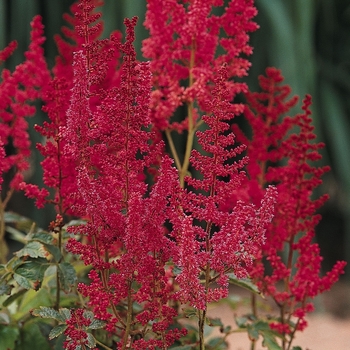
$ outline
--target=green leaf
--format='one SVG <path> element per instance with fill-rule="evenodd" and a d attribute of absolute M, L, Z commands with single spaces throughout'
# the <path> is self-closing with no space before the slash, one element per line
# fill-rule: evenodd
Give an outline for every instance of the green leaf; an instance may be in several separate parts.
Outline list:
<path fill-rule="evenodd" d="M 246 289 L 251 292 L 262 296 L 262 294 L 257 287 L 251 280 L 246 278 L 242 279 L 237 278 L 233 273 L 229 273 L 231 274 L 228 274 L 229 278 L 229 283 L 232 284 L 236 285 L 245 289 Z"/>
<path fill-rule="evenodd" d="M 63 317 L 62 317 L 61 313 L 54 309 L 53 308 L 41 306 L 39 309 L 36 309 L 32 310 L 31 314 L 35 316 L 38 316 L 42 318 L 47 318 L 54 319 L 60 322 L 65 322 L 65 318 Z"/>
<path fill-rule="evenodd" d="M 105 322 L 102 321 L 97 319 L 93 319 L 91 323 L 91 324 L 86 328 L 91 330 L 94 329 L 100 329 L 104 327 L 105 326 Z"/>
<path fill-rule="evenodd" d="M 46 260 L 35 259 L 35 260 L 26 262 L 21 265 L 16 269 L 14 274 L 14 278 L 18 284 L 24 288 L 28 289 L 32 289 L 36 290 L 40 288 L 42 280 L 43 280 L 44 274 L 49 265 Z"/>
<path fill-rule="evenodd" d="M 301 350 L 303 349 L 299 346 L 295 346 L 291 349 L 294 350 Z"/>
<path fill-rule="evenodd" d="M 22 249 L 17 252 L 16 251 L 16 256 L 19 257 L 26 257 L 39 258 L 37 257 L 45 258 L 48 256 L 48 252 L 45 250 L 43 245 L 39 242 L 33 241 L 29 241 Z"/>
<path fill-rule="evenodd" d="M 43 244 L 46 251 L 53 256 L 54 261 L 58 263 L 62 258 L 62 255 L 60 250 L 57 246 L 49 244 Z"/>
<path fill-rule="evenodd" d="M 83 314 L 84 317 L 92 321 L 94 318 L 94 313 L 91 311 L 85 310 Z"/>
<path fill-rule="evenodd" d="M 253 325 L 248 325 L 247 328 L 248 335 L 250 340 L 258 340 L 259 338 L 259 331 L 256 329 L 255 324 L 251 324 Z"/>
<path fill-rule="evenodd" d="M 211 339 L 207 342 L 207 346 L 213 349 L 218 350 L 226 350 L 227 348 L 227 344 L 224 340 L 223 342 L 223 338 L 219 337 L 216 337 Z"/>
<path fill-rule="evenodd" d="M 184 316 L 187 318 L 198 317 L 197 311 L 194 309 L 184 309 Z"/>
<path fill-rule="evenodd" d="M 33 289 L 26 291 L 26 292 L 22 299 L 17 312 L 15 313 L 14 318 L 18 321 L 23 317 L 25 317 L 30 311 L 30 310 L 38 308 L 41 306 L 45 306 L 49 307 L 52 303 L 50 295 L 47 289 L 46 288 L 42 288 L 38 291 L 32 290 Z"/>
<path fill-rule="evenodd" d="M 0 325 L 0 350 L 14 350 L 16 342 L 19 337 L 20 333 L 18 328 L 16 327 L 5 325 Z"/>
<path fill-rule="evenodd" d="M 96 340 L 92 334 L 91 333 L 87 333 L 87 346 L 90 348 L 95 348 L 96 346 Z"/>
<path fill-rule="evenodd" d="M 68 326 L 65 324 L 61 324 L 55 327 L 50 331 L 49 338 L 51 340 L 59 336 L 64 333 Z"/>
<path fill-rule="evenodd" d="M 248 317 L 244 316 L 240 316 L 242 317 L 236 317 L 235 320 L 236 323 L 239 328 L 246 328 L 247 326 Z"/>
<path fill-rule="evenodd" d="M 0 296 L 3 295 L 10 295 L 11 293 L 11 291 L 13 287 L 14 286 L 10 285 L 4 281 L 0 281 Z"/>
<path fill-rule="evenodd" d="M 60 307 L 59 312 L 64 321 L 65 323 L 65 321 L 70 319 L 71 317 L 71 313 L 69 309 L 65 308 L 61 308 Z"/>
<path fill-rule="evenodd" d="M 3 303 L 3 306 L 6 307 L 11 304 L 18 298 L 20 297 L 28 291 L 25 289 L 21 289 L 21 290 L 7 298 Z"/>
<path fill-rule="evenodd" d="M 213 318 L 207 317 L 206 320 L 207 325 L 211 326 L 212 327 L 221 327 L 223 328 L 224 326 L 220 318 Z"/>
<path fill-rule="evenodd" d="M 63 263 L 58 264 L 58 268 L 59 276 L 61 287 L 65 292 L 67 292 L 71 291 L 71 289 L 75 284 L 77 280 L 77 278 L 76 273 L 74 268 L 71 264 L 67 262 L 63 262 Z"/>
<path fill-rule="evenodd" d="M 45 350 L 51 350 L 52 348 L 49 343 L 49 342 L 46 330 L 49 326 L 40 319 L 32 319 L 24 324 L 21 330 L 21 337 L 17 342 L 15 350 L 26 350 L 31 349 L 35 346 L 36 349 Z"/>
<path fill-rule="evenodd" d="M 26 217 L 13 212 L 5 212 L 4 215 L 4 222 L 7 224 L 12 224 L 19 230 L 24 232 L 28 232 L 30 229 L 32 225 L 33 221 L 30 219 Z"/>
<path fill-rule="evenodd" d="M 267 350 L 282 350 L 282 349 L 278 344 L 274 336 L 270 334 L 264 333 L 262 334 L 263 338 L 263 343 L 261 344 L 269 349 Z"/>
<path fill-rule="evenodd" d="M 42 231 L 40 232 L 34 233 L 32 236 L 32 240 L 35 241 L 37 241 L 44 244 L 48 244 L 50 245 L 54 244 L 55 241 L 52 235 L 46 232 Z"/>

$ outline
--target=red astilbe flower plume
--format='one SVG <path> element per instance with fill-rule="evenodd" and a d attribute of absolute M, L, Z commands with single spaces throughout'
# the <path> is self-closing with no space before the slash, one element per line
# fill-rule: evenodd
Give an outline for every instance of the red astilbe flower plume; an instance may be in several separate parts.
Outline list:
<path fill-rule="evenodd" d="M 281 318 L 270 326 L 284 335 L 290 334 L 289 340 L 284 339 L 283 346 L 292 342 L 295 331 L 304 329 L 306 325 L 305 314 L 313 309 L 310 299 L 330 288 L 343 271 L 346 262 L 338 262 L 326 276 L 320 277 L 322 259 L 318 245 L 312 241 L 315 234 L 314 230 L 321 217 L 315 213 L 329 197 L 325 195 L 313 201 L 312 194 L 314 189 L 322 183 L 321 176 L 329 170 L 329 166 L 315 167 L 310 164 L 320 159 L 319 149 L 324 147 L 324 143 L 313 143 L 316 137 L 313 130 L 310 107 L 312 98 L 307 94 L 302 107 L 304 112 L 293 117 L 283 117 L 296 102 L 297 98 L 287 99 L 291 90 L 287 85 L 281 85 L 283 78 L 279 70 L 272 68 L 268 68 L 265 75 L 259 78 L 263 93 L 247 93 L 249 107 L 244 111 L 252 129 L 252 140 L 248 139 L 238 128 L 234 127 L 238 139 L 248 145 L 247 152 L 250 159 L 247 169 L 250 179 L 236 194 L 234 201 L 239 197 L 250 198 L 253 202 L 258 201 L 264 188 L 271 183 L 276 185 L 278 193 L 275 215 L 267 230 L 265 243 L 251 275 L 263 293 L 272 297 L 281 310 Z M 267 274 L 263 262 L 265 257 L 272 272 Z M 289 322 L 296 319 L 296 326 Z M 287 253 L 285 260 L 282 251 Z M 286 166 L 280 164 L 286 161 Z"/>
<path fill-rule="evenodd" d="M 235 77 L 241 77 L 246 75 L 251 63 L 246 59 L 239 56 L 242 54 L 250 55 L 253 49 L 248 45 L 249 37 L 247 33 L 256 30 L 258 26 L 251 19 L 258 13 L 253 4 L 253 0 L 239 0 L 229 1 L 227 7 L 223 8 L 223 0 L 193 0 L 189 1 L 169 0 L 161 1 L 147 0 L 147 8 L 145 26 L 150 32 L 150 37 L 143 42 L 143 55 L 151 60 L 151 70 L 153 74 L 153 84 L 155 88 L 151 97 L 152 120 L 157 130 L 176 129 L 180 131 L 188 128 L 187 123 L 193 123 L 187 119 L 179 123 L 171 123 L 170 119 L 178 107 L 182 105 L 191 105 L 195 100 L 201 109 L 207 113 L 205 101 L 211 98 L 211 92 L 216 73 L 223 63 L 227 63 L 228 81 Z M 232 96 L 246 88 L 245 84 L 227 82 L 232 85 L 229 90 Z M 188 112 L 188 118 L 195 120 L 198 113 L 192 106 Z M 213 15 L 214 10 L 222 11 L 222 15 Z M 226 33 L 219 39 L 220 30 Z M 187 80 L 187 88 L 182 84 Z M 223 51 L 220 55 L 216 56 L 218 51 Z"/>
<path fill-rule="evenodd" d="M 112 86 L 118 82 L 119 72 L 114 69 L 119 65 L 119 51 L 114 47 L 119 37 L 116 33 L 111 36 L 111 40 L 97 40 L 103 29 L 103 23 L 99 19 L 102 13 L 96 12 L 97 6 L 101 6 L 102 2 L 87 0 L 72 5 L 71 10 L 75 16 L 66 15 L 65 18 L 70 25 L 74 26 L 74 31 L 65 26 L 62 33 L 75 44 L 68 44 L 57 36 L 56 41 L 60 55 L 56 59 L 56 64 L 53 70 L 54 76 L 48 85 L 43 87 L 43 98 L 44 104 L 43 111 L 47 113 L 50 120 L 44 122 L 42 126 L 36 125 L 35 129 L 44 137 L 45 142 L 36 145 L 44 157 L 42 163 L 44 184 L 49 188 L 54 189 L 54 196 L 51 200 L 48 196 L 46 200 L 56 205 L 56 211 L 62 215 L 66 214 L 75 215 L 77 204 L 81 202 L 77 192 L 77 176 L 75 159 L 71 153 L 64 153 L 63 149 L 67 146 L 67 141 L 60 129 L 65 127 L 67 122 L 67 114 L 73 86 L 73 52 L 82 50 L 89 59 L 91 77 L 90 82 L 90 107 L 94 110 L 99 102 L 97 91 L 103 88 Z M 40 190 L 36 185 L 26 185 L 25 189 L 28 196 L 34 197 L 44 191 L 48 194 L 47 190 Z M 104 60 L 96 60 L 97 53 L 104 56 Z M 43 196 L 40 203 L 44 203 Z"/>
<path fill-rule="evenodd" d="M 68 143 L 64 153 L 75 158 L 77 166 L 77 196 L 83 201 L 77 207 L 78 214 L 89 219 L 85 226 L 71 228 L 71 232 L 88 235 L 88 244 L 72 239 L 67 243 L 67 249 L 74 253 L 79 254 L 86 264 L 91 264 L 93 269 L 90 273 L 91 285 L 79 284 L 79 291 L 87 297 L 96 317 L 107 321 L 106 329 L 115 334 L 119 340 L 118 346 L 125 348 L 129 345 L 136 349 L 149 349 L 155 346 L 166 348 L 182 335 L 183 331 L 167 329 L 177 312 L 166 305 L 171 296 L 165 264 L 171 259 L 176 244 L 166 235 L 164 224 L 169 214 L 169 198 L 176 195 L 177 172 L 169 158 L 163 158 L 157 180 L 151 189 L 145 182 L 144 172 L 160 154 L 160 150 L 150 146 L 151 135 L 147 130 L 150 124 L 149 113 L 150 82 L 151 76 L 148 63 L 137 63 L 133 46 L 136 18 L 124 21 L 127 28 L 126 43 L 113 42 L 123 55 L 123 62 L 120 73 L 120 86 L 113 86 L 93 92 L 93 86 L 105 73 L 102 64 L 106 57 L 95 44 L 93 53 L 94 61 L 87 56 L 87 51 L 82 50 L 75 53 L 74 64 L 74 82 L 66 127 L 61 130 Z M 134 301 L 143 307 L 137 312 L 132 310 Z M 139 336 L 140 340 L 130 340 L 131 332 Z M 102 72 L 96 70 L 101 66 Z"/>
<path fill-rule="evenodd" d="M 36 16 L 31 23 L 31 42 L 28 50 L 25 54 L 25 62 L 17 66 L 13 73 L 5 69 L 2 72 L 2 80 L 0 84 L 0 138 L 2 143 L 8 150 L 13 149 L 12 154 L 7 154 L 4 160 L 2 171 L 6 173 L 13 168 L 14 175 L 10 183 L 11 190 L 18 190 L 22 188 L 24 177 L 24 173 L 29 169 L 30 143 L 28 132 L 28 125 L 26 118 L 32 116 L 35 112 L 35 107 L 30 104 L 40 97 L 42 90 L 49 81 L 49 75 L 45 60 L 43 58 L 43 50 L 41 46 L 45 40 L 43 36 L 43 27 L 40 16 Z M 2 60 L 6 59 L 12 52 L 16 46 L 14 41 L 0 55 Z M 44 191 L 37 191 L 39 205 L 42 205 L 42 200 L 47 193 Z"/>
<path fill-rule="evenodd" d="M 230 97 L 226 87 L 227 75 L 227 70 L 225 65 L 219 70 L 213 91 L 213 100 L 207 102 L 206 110 L 211 110 L 212 114 L 202 117 L 208 128 L 204 132 L 197 131 L 198 141 L 205 153 L 201 153 L 193 149 L 190 160 L 193 167 L 201 173 L 202 179 L 186 178 L 187 188 L 184 190 L 181 205 L 187 217 L 180 220 L 173 219 L 175 237 L 179 245 L 179 255 L 176 260 L 182 271 L 177 280 L 180 286 L 178 296 L 182 302 L 189 302 L 192 306 L 205 311 L 207 303 L 218 300 L 226 296 L 228 292 L 228 273 L 233 273 L 240 278 L 247 277 L 253 262 L 265 238 L 265 227 L 271 221 L 276 193 L 272 186 L 268 189 L 259 209 L 250 203 L 238 202 L 231 212 L 227 212 L 220 209 L 226 193 L 230 193 L 238 188 L 245 179 L 245 174 L 242 170 L 248 159 L 234 160 L 245 150 L 245 146 L 235 146 L 235 137 L 233 133 L 228 133 L 229 127 L 228 123 L 237 112 L 236 105 L 230 103 Z M 208 288 L 214 281 L 218 284 L 217 288 Z M 205 283 L 200 282 L 204 277 Z"/>

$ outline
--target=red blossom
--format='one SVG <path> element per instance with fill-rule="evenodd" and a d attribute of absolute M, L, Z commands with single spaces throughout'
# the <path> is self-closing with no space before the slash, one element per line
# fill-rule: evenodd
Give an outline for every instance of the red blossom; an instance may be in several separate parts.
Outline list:
<path fill-rule="evenodd" d="M 294 315 L 298 320 L 296 329 L 301 330 L 306 327 L 305 314 L 313 309 L 308 301 L 329 288 L 344 271 L 345 262 L 338 262 L 326 276 L 320 277 L 322 257 L 317 243 L 313 242 L 315 234 L 314 230 L 321 217 L 315 212 L 328 199 L 327 194 L 317 199 L 312 198 L 313 190 L 322 183 L 321 176 L 329 170 L 328 166 L 316 167 L 311 164 L 320 159 L 319 149 L 323 147 L 324 143 L 314 143 L 315 137 L 310 111 L 311 97 L 307 94 L 302 105 L 303 112 L 293 117 L 283 117 L 296 102 L 296 97 L 289 99 L 290 87 L 281 84 L 284 78 L 276 68 L 268 68 L 265 75 L 259 78 L 263 91 L 259 93 L 247 93 L 248 105 L 244 113 L 252 129 L 252 140 L 248 139 L 238 128 L 234 127 L 238 139 L 247 145 L 247 153 L 250 159 L 247 169 L 250 181 L 245 182 L 243 187 L 236 191 L 234 201 L 242 196 L 255 202 L 261 197 L 265 187 L 271 183 L 275 184 L 278 192 L 275 215 L 266 232 L 266 241 L 251 273 L 252 277 L 262 292 L 272 297 L 283 312 L 278 324 L 272 322 L 271 327 L 282 334 L 293 334 L 290 341 L 294 338 L 293 327 L 288 321 Z M 272 272 L 267 274 L 263 261 L 264 256 Z M 287 258 L 283 259 L 282 251 L 287 251 Z M 281 281 L 284 288 L 277 287 Z M 285 161 L 285 165 L 278 164 Z"/>

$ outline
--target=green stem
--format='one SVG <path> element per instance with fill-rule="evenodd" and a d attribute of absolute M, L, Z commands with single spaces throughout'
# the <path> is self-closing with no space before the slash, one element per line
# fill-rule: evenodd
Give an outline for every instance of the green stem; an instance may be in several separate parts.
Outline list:
<path fill-rule="evenodd" d="M 129 336 L 131 331 L 132 315 L 132 310 L 133 312 L 132 305 L 131 286 L 131 282 L 129 282 L 128 291 L 128 306 L 127 315 L 126 328 L 125 330 L 123 342 L 122 349 L 123 350 L 127 349 L 127 347 Z"/>

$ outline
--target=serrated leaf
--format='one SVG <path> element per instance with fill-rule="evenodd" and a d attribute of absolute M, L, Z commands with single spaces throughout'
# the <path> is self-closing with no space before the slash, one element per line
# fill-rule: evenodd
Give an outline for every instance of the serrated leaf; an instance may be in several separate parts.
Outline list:
<path fill-rule="evenodd" d="M 28 257 L 37 258 L 42 257 L 40 258 L 45 258 L 48 256 L 48 252 L 44 249 L 44 247 L 40 242 L 34 241 L 29 241 L 22 249 L 15 253 L 17 257 Z"/>
<path fill-rule="evenodd" d="M 64 321 L 65 323 L 65 321 L 70 319 L 71 317 L 71 313 L 69 309 L 65 308 L 61 308 L 60 307 L 59 312 Z"/>
<path fill-rule="evenodd" d="M 94 313 L 91 311 L 85 310 L 83 314 L 84 317 L 92 321 L 94 318 Z"/>
<path fill-rule="evenodd" d="M 96 346 L 96 340 L 92 334 L 91 333 L 87 333 L 87 346 L 90 348 L 95 348 Z"/>
<path fill-rule="evenodd" d="M 74 268 L 71 264 L 67 262 L 63 262 L 63 263 L 58 264 L 58 268 L 59 276 L 61 287 L 65 292 L 67 292 L 71 291 L 71 289 L 75 284 L 77 280 L 77 278 L 76 273 Z"/>
<path fill-rule="evenodd" d="M 34 289 L 33 281 L 29 280 L 26 278 L 20 275 L 16 274 L 13 275 L 15 281 L 17 282 L 19 286 L 28 290 L 29 289 Z"/>
<path fill-rule="evenodd" d="M 245 289 L 246 289 L 251 292 L 262 296 L 262 294 L 257 287 L 251 280 L 246 278 L 242 279 L 237 278 L 233 273 L 229 273 L 231 274 L 228 274 L 229 278 L 229 283 L 232 284 L 236 285 Z"/>
<path fill-rule="evenodd" d="M 7 298 L 3 303 L 2 305 L 5 307 L 6 307 L 11 304 L 18 298 L 22 296 L 23 294 L 27 292 L 27 289 L 23 289 L 21 290 Z"/>
<path fill-rule="evenodd" d="M 65 324 L 60 324 L 52 329 L 49 334 L 49 339 L 51 340 L 59 336 L 64 333 L 68 326 Z"/>
<path fill-rule="evenodd" d="M 60 322 L 65 322 L 65 320 L 62 316 L 61 313 L 54 309 L 50 307 L 41 306 L 39 309 L 36 309 L 32 310 L 31 314 L 42 318 L 47 318 L 54 319 Z"/>
<path fill-rule="evenodd" d="M 49 265 L 46 260 L 34 259 L 36 260 L 26 262 L 21 265 L 16 269 L 14 274 L 14 278 L 18 284 L 24 288 L 37 290 L 41 285 L 41 283 L 44 277 L 44 274 Z"/>
<path fill-rule="evenodd" d="M 31 239 L 34 241 L 37 241 L 44 244 L 48 244 L 50 245 L 54 244 L 54 240 L 55 241 L 52 235 L 46 232 L 42 231 L 33 234 Z"/>
<path fill-rule="evenodd" d="M 105 322 L 97 319 L 93 319 L 91 323 L 87 328 L 88 329 L 100 329 L 104 327 L 105 326 Z"/>

